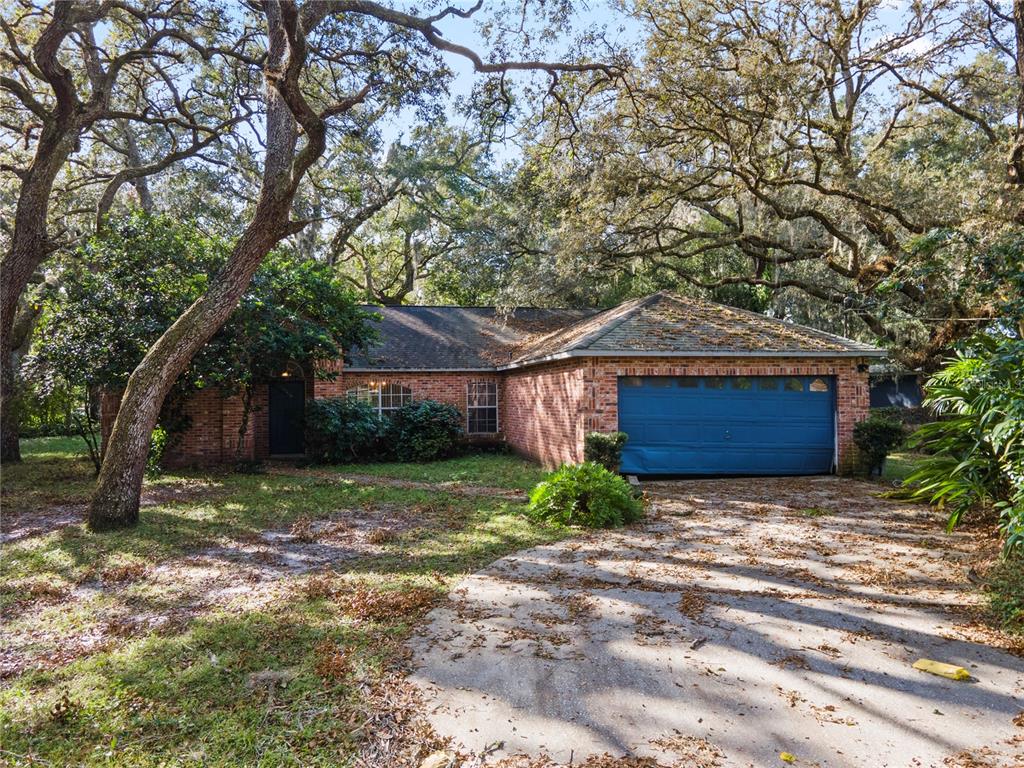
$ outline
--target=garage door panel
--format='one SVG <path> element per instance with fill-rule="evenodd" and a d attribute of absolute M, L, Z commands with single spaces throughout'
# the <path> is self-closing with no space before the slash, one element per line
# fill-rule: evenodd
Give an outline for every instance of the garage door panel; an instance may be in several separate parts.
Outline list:
<path fill-rule="evenodd" d="M 623 452 L 622 471 L 638 473 L 693 474 L 813 474 L 831 471 L 834 454 L 834 387 L 831 380 L 823 377 L 697 377 L 685 379 L 686 386 L 678 386 L 679 378 L 657 377 L 633 378 L 619 388 L 619 427 L 630 436 Z"/>

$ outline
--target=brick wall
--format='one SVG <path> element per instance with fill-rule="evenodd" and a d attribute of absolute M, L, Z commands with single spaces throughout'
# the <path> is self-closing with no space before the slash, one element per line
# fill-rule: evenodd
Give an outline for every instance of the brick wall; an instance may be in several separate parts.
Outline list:
<path fill-rule="evenodd" d="M 577 360 L 556 362 L 508 372 L 505 381 L 503 406 L 507 415 L 505 432 L 506 440 L 514 449 L 539 461 L 546 466 L 555 467 L 562 463 L 577 463 L 583 460 L 584 415 L 593 410 L 593 403 L 586 399 L 591 393 L 587 386 L 584 366 Z"/>
<path fill-rule="evenodd" d="M 184 413 L 191 419 L 190 426 L 166 451 L 163 461 L 165 467 L 208 466 L 235 461 L 244 405 L 239 396 L 223 397 L 219 388 L 208 388 L 200 391 L 184 404 Z M 242 442 L 241 459 L 265 458 L 269 448 L 269 425 L 267 411 L 268 388 L 265 384 L 254 387 L 250 416 Z M 118 391 L 103 394 L 101 401 L 101 429 L 102 445 L 104 452 L 122 396 Z"/>
<path fill-rule="evenodd" d="M 618 429 L 617 384 L 618 376 L 741 375 L 807 375 L 834 376 L 837 382 L 839 469 L 849 470 L 856 458 L 852 437 L 853 425 L 868 416 L 869 394 L 867 373 L 857 372 L 858 359 L 754 358 L 710 358 L 673 361 L 660 358 L 579 358 L 534 366 L 505 373 L 385 373 L 343 372 L 334 380 L 306 378 L 307 398 L 340 397 L 350 388 L 373 382 L 396 382 L 411 389 L 415 400 L 430 399 L 452 404 L 465 415 L 467 402 L 467 384 L 472 381 L 495 381 L 498 385 L 500 435 L 516 450 L 548 466 L 583 461 L 583 435 L 590 430 L 611 431 Z M 234 461 L 241 416 L 241 403 L 238 397 L 223 398 L 216 389 L 202 390 L 185 406 L 193 424 L 164 460 L 168 466 L 190 464 L 214 464 Z M 256 388 L 250 422 L 243 441 L 242 458 L 265 458 L 269 452 L 268 387 L 262 384 Z M 115 392 L 103 395 L 101 424 L 105 444 L 120 397 Z"/>
<path fill-rule="evenodd" d="M 348 371 L 335 382 L 327 382 L 337 394 L 321 394 L 326 390 L 318 380 L 317 397 L 342 396 L 348 389 L 373 383 L 390 383 L 399 384 L 410 389 L 414 400 L 432 400 L 453 405 L 459 409 L 464 418 L 463 427 L 466 427 L 468 383 L 475 382 L 493 381 L 497 383 L 499 411 L 499 434 L 494 437 L 498 439 L 505 430 L 506 414 L 503 404 L 505 400 L 503 389 L 503 377 L 499 373 L 475 372 L 444 372 L 432 373 L 412 372 L 408 373 L 394 372 L 369 373 Z"/>
<path fill-rule="evenodd" d="M 318 363 L 318 367 L 322 373 L 306 380 L 313 390 L 306 394 L 311 398 L 329 398 L 342 396 L 350 385 L 345 382 L 343 376 L 343 360 L 337 360 Z M 322 375 L 325 373 L 332 374 L 334 378 L 327 378 Z"/>
<path fill-rule="evenodd" d="M 588 391 L 585 396 L 584 431 L 612 431 L 618 429 L 617 392 L 618 376 L 680 376 L 685 375 L 708 376 L 834 376 L 836 380 L 838 454 L 840 471 L 850 471 L 856 460 L 856 449 L 853 443 L 853 425 L 867 417 L 869 408 L 868 374 L 858 372 L 857 366 L 865 360 L 844 358 L 834 359 L 782 358 L 707 358 L 682 361 L 671 361 L 660 358 L 587 358 L 583 364 Z"/>

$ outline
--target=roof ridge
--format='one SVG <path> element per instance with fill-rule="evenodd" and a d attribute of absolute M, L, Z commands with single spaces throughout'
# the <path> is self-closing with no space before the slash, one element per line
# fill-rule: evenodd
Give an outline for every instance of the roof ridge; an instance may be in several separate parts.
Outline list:
<path fill-rule="evenodd" d="M 607 323 L 601 325 L 590 333 L 585 335 L 569 346 L 567 350 L 580 349 L 585 349 L 591 344 L 597 341 L 627 321 L 641 309 L 650 305 L 662 293 L 659 291 L 640 298 L 631 300 L 632 305 L 615 318 Z M 629 302 L 625 302 L 607 310 L 609 312 L 620 309 Z"/>
<path fill-rule="evenodd" d="M 639 310 L 648 305 L 657 298 L 658 292 L 643 297 L 633 298 L 612 307 L 600 311 L 557 329 L 551 331 L 533 341 L 529 346 L 530 350 L 535 349 L 547 340 L 560 334 L 570 333 L 574 327 L 595 321 L 600 315 L 621 311 L 621 315 L 606 323 L 601 323 L 597 328 L 581 337 L 567 346 L 563 345 L 558 348 L 558 352 L 567 352 L 584 348 L 613 330 L 631 317 Z M 528 350 L 514 360 L 517 362 L 531 359 L 531 351 Z"/>
<path fill-rule="evenodd" d="M 744 308 L 732 306 L 701 297 L 685 297 L 666 290 L 660 292 L 681 303 L 692 302 L 700 302 L 724 308 L 741 315 L 751 316 L 761 320 L 767 320 L 785 327 L 818 335 L 848 345 L 856 345 L 872 349 L 872 345 L 810 326 L 790 321 Z"/>

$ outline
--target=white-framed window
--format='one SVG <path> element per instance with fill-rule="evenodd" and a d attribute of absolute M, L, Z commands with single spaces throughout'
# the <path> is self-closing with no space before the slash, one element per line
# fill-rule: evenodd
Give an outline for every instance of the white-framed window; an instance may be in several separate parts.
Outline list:
<path fill-rule="evenodd" d="M 480 382 L 467 382 L 467 434 L 493 434 L 498 432 L 498 406 L 497 383 L 493 381 L 484 381 Z"/>
<path fill-rule="evenodd" d="M 347 395 L 350 399 L 366 403 L 376 409 L 379 415 L 390 418 L 394 411 L 413 402 L 412 390 L 398 383 L 388 382 L 381 382 L 364 385 L 360 385 L 347 391 Z"/>

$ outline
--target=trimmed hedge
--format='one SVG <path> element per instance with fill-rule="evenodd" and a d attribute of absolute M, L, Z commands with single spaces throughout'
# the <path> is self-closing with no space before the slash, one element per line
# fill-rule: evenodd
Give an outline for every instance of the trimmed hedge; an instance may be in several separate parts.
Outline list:
<path fill-rule="evenodd" d="M 370 461 L 379 459 L 382 450 L 384 425 L 374 408 L 368 404 L 344 398 L 316 399 L 307 404 L 306 421 L 306 441 L 307 453 L 313 461 L 327 463 L 344 463 L 356 461 Z"/>
<path fill-rule="evenodd" d="M 621 465 L 621 456 L 623 448 L 628 439 L 628 435 L 620 431 L 610 433 L 592 432 L 585 434 L 584 447 L 584 459 L 599 464 L 614 473 L 618 473 Z"/>
<path fill-rule="evenodd" d="M 906 436 L 902 422 L 886 414 L 872 413 L 868 418 L 855 424 L 853 432 L 854 441 L 860 451 L 864 468 L 869 476 L 875 474 L 881 475 L 885 460 L 889 453 L 904 442 Z"/>
<path fill-rule="evenodd" d="M 463 434 L 462 415 L 454 406 L 430 400 L 418 401 L 393 411 L 389 418 L 381 418 L 373 407 L 365 403 L 345 398 L 317 399 L 309 404 L 306 416 L 306 446 L 309 457 L 317 463 L 344 463 L 366 461 L 410 461 L 425 462 L 447 457 L 456 453 Z"/>
<path fill-rule="evenodd" d="M 397 461 L 427 462 L 450 456 L 454 454 L 464 433 L 462 413 L 452 405 L 429 400 L 422 400 L 402 407 L 394 412 L 387 427 L 385 437 Z"/>
<path fill-rule="evenodd" d="M 643 515 L 643 504 L 634 495 L 628 483 L 618 475 L 593 462 L 586 462 L 579 465 L 564 465 L 536 486 L 531 495 L 527 512 L 533 519 L 557 524 L 599 528 L 616 527 L 639 520 Z"/>

